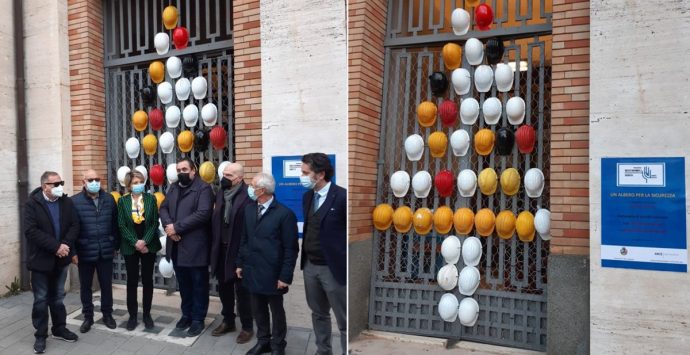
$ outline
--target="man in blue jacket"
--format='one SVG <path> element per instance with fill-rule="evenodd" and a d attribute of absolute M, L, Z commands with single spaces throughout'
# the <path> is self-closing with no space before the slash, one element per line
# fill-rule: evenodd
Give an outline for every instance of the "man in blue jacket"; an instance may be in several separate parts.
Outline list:
<path fill-rule="evenodd" d="M 101 303 L 102 321 L 110 329 L 116 329 L 116 323 L 112 316 L 113 309 L 112 288 L 113 260 L 115 252 L 119 248 L 120 238 L 117 223 L 117 210 L 115 201 L 112 195 L 102 190 L 100 184 L 101 178 L 95 170 L 90 169 L 83 173 L 83 188 L 81 192 L 71 198 L 80 221 L 80 232 L 76 245 L 77 254 L 73 258 L 73 262 L 78 264 L 80 284 L 80 295 L 84 320 L 80 328 L 80 333 L 85 333 L 90 330 L 94 322 L 94 306 L 92 300 L 92 287 L 94 271 L 96 272 L 101 290 Z"/>
<path fill-rule="evenodd" d="M 301 169 L 302 173 L 300 179 L 303 186 L 309 190 L 303 196 L 304 223 L 301 259 L 301 267 L 303 271 L 307 303 L 312 312 L 312 320 L 318 354 L 332 354 L 331 341 L 331 322 L 330 311 L 333 310 L 339 328 L 342 353 L 346 352 L 346 252 L 347 248 L 346 235 L 347 211 L 346 212 L 347 190 L 331 182 L 334 170 L 326 154 L 322 153 L 311 153 L 303 156 Z"/>
<path fill-rule="evenodd" d="M 268 352 L 278 355 L 285 354 L 287 326 L 283 304 L 283 295 L 288 292 L 288 287 L 292 282 L 298 251 L 298 234 L 296 216 L 290 209 L 281 204 L 274 198 L 275 180 L 269 173 L 258 173 L 252 180 L 247 192 L 250 198 L 256 202 L 245 207 L 245 226 L 242 236 L 236 271 L 237 277 L 242 279 L 242 284 L 251 292 L 252 311 L 257 327 L 257 344 L 246 353 L 249 355 L 256 355 Z M 270 322 L 271 317 L 274 323 L 272 329 Z"/>

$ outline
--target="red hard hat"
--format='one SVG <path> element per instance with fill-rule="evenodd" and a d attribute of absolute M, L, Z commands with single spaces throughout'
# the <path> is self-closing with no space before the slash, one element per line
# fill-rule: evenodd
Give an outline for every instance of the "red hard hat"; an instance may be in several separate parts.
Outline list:
<path fill-rule="evenodd" d="M 179 26 L 173 30 L 172 39 L 176 49 L 179 50 L 186 48 L 188 44 L 189 35 L 188 31 L 185 27 Z"/>
<path fill-rule="evenodd" d="M 536 135 L 533 127 L 529 125 L 520 126 L 515 134 L 517 145 L 520 152 L 524 154 L 531 153 L 534 148 L 536 139 Z"/>
<path fill-rule="evenodd" d="M 484 3 L 482 3 L 475 8 L 475 18 L 477 26 L 479 30 L 484 31 L 489 30 L 491 25 L 493 24 L 494 17 L 493 16 L 493 12 L 490 6 Z"/>
<path fill-rule="evenodd" d="M 149 171 L 149 177 L 153 184 L 157 186 L 160 186 L 164 184 L 164 182 L 166 174 L 165 170 L 161 165 L 157 164 L 156 164 L 152 166 L 151 167 Z"/>
<path fill-rule="evenodd" d="M 225 129 L 221 126 L 215 126 L 210 132 L 209 136 L 212 146 L 217 150 L 222 150 L 225 146 L 227 137 Z"/>
<path fill-rule="evenodd" d="M 163 128 L 164 122 L 164 115 L 162 111 L 158 108 L 154 108 L 148 113 L 150 127 L 154 130 L 157 131 Z"/>
<path fill-rule="evenodd" d="M 453 192 L 454 182 L 454 177 L 450 170 L 442 170 L 435 176 L 434 183 L 438 192 L 441 197 L 446 197 L 451 196 Z"/>
<path fill-rule="evenodd" d="M 444 100 L 439 107 L 439 112 L 443 127 L 451 127 L 455 126 L 457 122 L 458 110 L 458 106 L 454 101 L 450 100 Z"/>

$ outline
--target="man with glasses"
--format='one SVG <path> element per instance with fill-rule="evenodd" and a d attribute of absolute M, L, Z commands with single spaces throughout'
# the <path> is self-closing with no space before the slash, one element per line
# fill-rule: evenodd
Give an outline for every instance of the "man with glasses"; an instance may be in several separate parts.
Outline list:
<path fill-rule="evenodd" d="M 110 329 L 116 329 L 116 323 L 112 316 L 113 309 L 112 290 L 113 257 L 120 244 L 119 229 L 117 223 L 117 208 L 113 196 L 101 189 L 101 178 L 95 170 L 89 169 L 83 173 L 83 190 L 72 198 L 80 223 L 80 231 L 76 247 L 76 255 L 72 257 L 73 263 L 78 264 L 80 284 L 80 294 L 84 319 L 80 329 L 81 334 L 90 330 L 94 322 L 94 306 L 92 300 L 92 287 L 94 272 L 96 272 L 101 290 L 101 303 L 102 321 Z"/>
<path fill-rule="evenodd" d="M 79 222 L 71 199 L 65 197 L 63 190 L 64 182 L 56 172 L 46 171 L 41 175 L 41 186 L 32 191 L 24 209 L 24 233 L 27 240 L 28 250 L 27 266 L 31 273 L 31 283 L 34 299 L 32 314 L 32 323 L 36 330 L 35 335 L 34 353 L 45 353 L 48 332 L 49 310 L 52 320 L 52 334 L 54 338 L 74 343 L 79 337 L 66 328 L 66 310 L 63 302 L 65 295 L 64 289 L 70 257 L 74 252 L 74 244 L 79 234 Z"/>

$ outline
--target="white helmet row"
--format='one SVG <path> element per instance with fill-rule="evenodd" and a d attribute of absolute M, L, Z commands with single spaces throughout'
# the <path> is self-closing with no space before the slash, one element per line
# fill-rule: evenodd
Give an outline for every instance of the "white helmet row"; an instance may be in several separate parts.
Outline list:
<path fill-rule="evenodd" d="M 536 230 L 539 234 L 543 240 L 547 241 L 551 239 L 550 231 L 551 213 L 548 209 L 538 209 L 534 217 L 534 225 Z"/>
<path fill-rule="evenodd" d="M 501 102 L 498 98 L 494 97 L 490 97 L 485 100 L 482 105 L 482 112 L 484 116 L 485 123 L 489 125 L 494 125 L 498 123 L 501 117 L 502 111 L 502 106 Z"/>
<path fill-rule="evenodd" d="M 140 144 L 138 139 L 134 137 L 131 137 L 126 141 L 125 148 L 128 157 L 133 159 L 138 157 L 140 152 Z"/>
<path fill-rule="evenodd" d="M 207 83 L 206 79 L 202 76 L 197 76 L 199 77 L 194 78 L 192 82 L 192 90 L 194 98 L 198 100 L 203 99 L 206 97 L 207 89 Z"/>
<path fill-rule="evenodd" d="M 461 243 L 459 239 L 454 235 L 448 235 L 443 241 L 441 247 L 441 254 L 445 262 L 449 264 L 455 264 L 459 261 L 461 253 Z"/>
<path fill-rule="evenodd" d="M 166 110 L 165 114 L 165 118 L 167 127 L 171 128 L 175 128 L 178 127 L 180 121 L 181 113 L 181 112 L 178 106 L 169 106 Z"/>
<path fill-rule="evenodd" d="M 159 136 L 159 145 L 161 149 L 161 150 L 164 154 L 168 154 L 172 152 L 174 148 L 175 140 L 173 135 L 169 132 L 165 132 Z"/>
<path fill-rule="evenodd" d="M 181 60 L 177 57 L 176 56 L 172 56 L 168 58 L 166 62 L 165 67 L 170 77 L 176 79 L 180 77 L 182 72 L 182 64 Z"/>
<path fill-rule="evenodd" d="M 168 261 L 167 257 L 162 257 L 164 258 L 161 258 L 158 265 L 159 273 L 165 278 L 170 278 L 173 276 L 174 272 L 172 261 Z"/>
<path fill-rule="evenodd" d="M 470 145 L 470 141 L 469 134 L 464 129 L 461 129 L 454 131 L 450 138 L 450 143 L 452 151 L 455 156 L 465 156 L 468 150 Z"/>
<path fill-rule="evenodd" d="M 525 113 L 525 109 L 526 105 L 524 100 L 521 97 L 515 96 L 509 99 L 506 104 L 506 113 L 508 120 L 511 125 L 520 125 L 524 121 Z"/>
<path fill-rule="evenodd" d="M 452 71 L 451 80 L 455 93 L 458 95 L 463 95 L 468 94 L 471 86 L 472 81 L 471 76 L 468 70 L 464 68 L 458 68 Z"/>
<path fill-rule="evenodd" d="M 188 99 L 191 91 L 191 85 L 190 81 L 186 78 L 181 78 L 176 81 L 175 88 L 175 92 L 178 99 L 178 100 L 183 101 Z"/>
<path fill-rule="evenodd" d="M 477 301 L 473 298 L 469 297 L 465 297 L 460 303 L 458 308 L 458 316 L 460 323 L 464 326 L 471 327 L 475 325 L 478 318 L 479 312 L 479 306 Z"/>
<path fill-rule="evenodd" d="M 497 63 L 494 75 L 496 84 L 498 91 L 502 92 L 506 92 L 510 91 L 513 87 L 514 73 L 513 69 L 508 65 L 504 63 Z"/>
<path fill-rule="evenodd" d="M 120 184 L 120 185 L 124 187 L 125 185 L 125 179 L 126 175 L 132 170 L 128 167 L 126 166 L 123 166 L 119 167 L 116 174 L 117 176 L 118 181 Z"/>
<path fill-rule="evenodd" d="M 413 134 L 406 138 L 404 145 L 406 153 L 408 160 L 413 161 L 418 161 L 421 159 L 424 149 L 424 141 L 422 137 L 417 134 Z"/>
<path fill-rule="evenodd" d="M 490 66 L 481 64 L 475 69 L 474 76 L 474 82 L 476 90 L 481 93 L 489 92 L 493 83 L 493 79 L 494 75 L 492 70 Z"/>
<path fill-rule="evenodd" d="M 479 115 L 479 104 L 476 99 L 472 98 L 467 98 L 462 101 L 460 107 L 460 112 L 461 120 L 463 124 L 471 125 L 475 123 Z"/>
<path fill-rule="evenodd" d="M 175 163 L 174 163 L 167 165 L 166 172 L 166 176 L 169 183 L 170 184 L 177 182 L 178 180 L 177 172 Z"/>
<path fill-rule="evenodd" d="M 459 275 L 458 286 L 459 292 L 464 295 L 469 296 L 473 295 L 479 285 L 480 281 L 480 273 L 478 269 L 474 266 L 467 266 L 462 269 Z"/>
<path fill-rule="evenodd" d="M 392 174 L 390 178 L 390 185 L 395 197 L 404 197 L 407 193 L 409 189 L 410 181 L 410 176 L 406 171 L 400 170 Z"/>
<path fill-rule="evenodd" d="M 195 127 L 198 121 L 199 113 L 198 107 L 194 104 L 190 104 L 184 107 L 182 115 L 185 123 L 186 127 Z"/>
<path fill-rule="evenodd" d="M 438 310 L 439 315 L 445 322 L 453 322 L 457 319 L 459 310 L 459 303 L 456 296 L 451 293 L 444 293 L 439 301 Z"/>
<path fill-rule="evenodd" d="M 206 127 L 214 126 L 217 122 L 217 116 L 218 110 L 216 105 L 212 103 L 207 103 L 202 107 L 201 112 L 201 117 L 203 122 Z"/>
<path fill-rule="evenodd" d="M 165 81 L 158 84 L 157 89 L 157 94 L 160 100 L 163 104 L 168 104 L 172 102 L 173 98 L 173 90 L 172 85 L 168 82 L 165 82 Z"/>
<path fill-rule="evenodd" d="M 455 34 L 460 36 L 465 34 L 468 32 L 470 25 L 470 14 L 465 10 L 461 8 L 457 8 L 452 12 L 451 19 L 451 23 L 453 30 Z"/>
<path fill-rule="evenodd" d="M 524 184 L 526 193 L 528 197 L 532 198 L 536 198 L 540 197 L 543 191 L 545 183 L 544 174 L 540 169 L 536 168 L 531 168 L 525 173 L 524 180 Z"/>
<path fill-rule="evenodd" d="M 484 48 L 482 42 L 475 38 L 470 38 L 465 42 L 464 52 L 469 64 L 472 65 L 479 65 L 483 61 L 484 53 Z"/>
<path fill-rule="evenodd" d="M 169 36 L 168 34 L 164 32 L 160 32 L 155 35 L 154 40 L 154 46 L 156 49 L 158 55 L 164 55 L 168 53 L 169 49 L 170 41 Z"/>
<path fill-rule="evenodd" d="M 483 252 L 482 247 L 481 241 L 476 237 L 472 237 L 465 238 L 465 240 L 462 246 L 462 251 L 463 261 L 465 265 L 470 266 L 477 266 L 481 258 Z"/>
<path fill-rule="evenodd" d="M 475 195 L 477 186 L 477 175 L 473 170 L 469 169 L 463 169 L 459 174 L 457 180 L 457 186 L 461 196 L 464 197 L 471 197 Z"/>
<path fill-rule="evenodd" d="M 456 287 L 458 280 L 458 272 L 457 267 L 453 264 L 447 264 L 441 268 L 437 275 L 437 283 L 443 290 L 449 291 Z"/>
<path fill-rule="evenodd" d="M 414 193 L 417 198 L 425 198 L 428 196 L 432 186 L 432 179 L 430 174 L 426 171 L 419 171 L 413 176 L 412 181 L 412 186 Z"/>

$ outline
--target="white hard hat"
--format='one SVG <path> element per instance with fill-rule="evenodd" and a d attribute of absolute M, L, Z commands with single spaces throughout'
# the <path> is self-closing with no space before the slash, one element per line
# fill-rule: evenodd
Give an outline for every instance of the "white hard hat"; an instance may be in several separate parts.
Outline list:
<path fill-rule="evenodd" d="M 477 266 L 481 258 L 483 252 L 482 247 L 481 241 L 476 237 L 471 236 L 465 239 L 462 246 L 462 255 L 464 264 L 468 266 Z"/>
<path fill-rule="evenodd" d="M 506 104 L 506 115 L 510 124 L 513 125 L 520 125 L 524 121 L 525 113 L 525 101 L 521 97 L 515 96 L 509 99 Z"/>
<path fill-rule="evenodd" d="M 173 90 L 172 85 L 168 82 L 165 82 L 165 81 L 158 84 L 157 89 L 157 94 L 160 100 L 163 104 L 168 104 L 172 102 L 173 98 Z"/>
<path fill-rule="evenodd" d="M 494 125 L 498 123 L 501 117 L 502 111 L 502 106 L 501 101 L 495 97 L 491 97 L 486 99 L 483 103 L 482 107 L 482 111 L 484 118 L 485 123 L 489 125 Z"/>
<path fill-rule="evenodd" d="M 540 169 L 536 168 L 531 168 L 525 173 L 524 180 L 524 185 L 527 196 L 531 198 L 536 198 L 540 197 L 543 191 L 545 183 L 543 173 Z"/>
<path fill-rule="evenodd" d="M 168 53 L 169 49 L 170 40 L 168 34 L 164 32 L 160 32 L 155 35 L 154 40 L 154 46 L 156 49 L 158 55 L 164 55 Z"/>
<path fill-rule="evenodd" d="M 192 90 L 194 97 L 198 100 L 202 99 L 206 97 L 207 89 L 207 83 L 206 79 L 202 76 L 197 76 L 199 77 L 194 78 L 192 82 Z"/>
<path fill-rule="evenodd" d="M 391 189 L 396 197 L 404 197 L 407 193 L 409 189 L 410 181 L 410 176 L 406 171 L 400 170 L 392 174 L 390 178 L 390 183 Z"/>
<path fill-rule="evenodd" d="M 453 264 L 447 264 L 442 267 L 437 274 L 437 283 L 443 290 L 449 291 L 456 287 L 458 280 L 458 271 L 457 267 Z"/>
<path fill-rule="evenodd" d="M 547 209 L 538 209 L 534 217 L 534 223 L 535 229 L 539 234 L 543 240 L 547 241 L 551 239 L 550 228 L 551 216 L 551 212 Z"/>
<path fill-rule="evenodd" d="M 174 272 L 172 261 L 168 261 L 166 257 L 162 257 L 164 258 L 161 258 L 158 265 L 159 273 L 165 278 L 170 278 L 173 276 Z"/>
<path fill-rule="evenodd" d="M 170 106 L 166 109 L 165 116 L 166 124 L 168 128 L 174 128 L 178 127 L 180 120 L 181 112 L 178 106 Z"/>
<path fill-rule="evenodd" d="M 461 243 L 459 239 L 454 235 L 448 235 L 443 241 L 441 247 L 441 254 L 445 262 L 449 264 L 455 264 L 459 261 L 461 252 Z"/>
<path fill-rule="evenodd" d="M 439 301 L 438 310 L 439 315 L 445 322 L 453 322 L 457 319 L 459 308 L 459 303 L 456 296 L 451 293 L 444 293 Z"/>
<path fill-rule="evenodd" d="M 475 123 L 479 115 L 479 104 L 476 99 L 472 98 L 467 98 L 461 101 L 460 112 L 461 120 L 463 124 L 471 125 Z"/>
<path fill-rule="evenodd" d="M 202 107 L 201 112 L 201 117 L 204 125 L 208 127 L 213 126 L 217 123 L 217 116 L 218 110 L 216 105 L 212 103 L 207 103 Z"/>
<path fill-rule="evenodd" d="M 468 93 L 470 89 L 472 81 L 471 76 L 468 70 L 463 68 L 458 68 L 453 70 L 451 78 L 452 84 L 454 88 L 456 95 L 464 95 Z"/>
<path fill-rule="evenodd" d="M 196 105 L 194 104 L 190 104 L 186 106 L 185 107 L 182 114 L 186 126 L 189 127 L 193 127 L 197 125 L 199 115 L 199 111 Z"/>
<path fill-rule="evenodd" d="M 424 141 L 422 137 L 418 134 L 414 134 L 407 137 L 404 143 L 406 153 L 408 160 L 413 161 L 419 161 L 421 158 L 424 151 Z"/>
<path fill-rule="evenodd" d="M 176 81 L 175 88 L 175 92 L 178 99 L 178 100 L 183 101 L 188 99 L 191 91 L 191 85 L 190 81 L 186 78 L 181 78 Z"/>
<path fill-rule="evenodd" d="M 458 129 L 451 135 L 450 139 L 450 143 L 452 151 L 455 156 L 465 156 L 469 148 L 470 144 L 470 139 L 469 135 L 466 131 L 462 129 Z"/>
<path fill-rule="evenodd" d="M 177 172 L 175 163 L 174 163 L 167 165 L 166 171 L 166 175 L 167 179 L 170 184 L 177 182 L 178 180 Z"/>
<path fill-rule="evenodd" d="M 125 146 L 126 152 L 129 157 L 133 159 L 138 157 L 140 152 L 140 145 L 139 140 L 135 137 L 130 137 L 126 142 Z"/>
<path fill-rule="evenodd" d="M 457 180 L 457 186 L 461 196 L 464 197 L 471 197 L 475 195 L 477 186 L 477 176 L 475 172 L 469 169 L 463 169 L 459 174 Z"/>
<path fill-rule="evenodd" d="M 457 8 L 452 12 L 451 21 L 452 27 L 455 34 L 460 36 L 464 35 L 468 32 L 470 25 L 470 14 L 465 10 L 461 8 Z"/>
<path fill-rule="evenodd" d="M 148 172 L 146 167 L 142 165 L 139 165 L 135 167 L 134 170 L 139 171 L 144 177 L 144 183 L 146 183 L 148 179 Z"/>
<path fill-rule="evenodd" d="M 164 255 L 165 255 L 167 238 L 167 235 L 164 235 L 159 237 L 159 241 L 160 241 L 162 247 L 159 251 L 159 254 Z"/>
<path fill-rule="evenodd" d="M 502 92 L 506 92 L 510 91 L 513 87 L 514 73 L 512 67 L 504 63 L 497 63 L 495 71 L 495 80 L 498 91 Z"/>
<path fill-rule="evenodd" d="M 490 66 L 481 64 L 475 69 L 474 76 L 474 81 L 475 87 L 478 92 L 490 92 L 493 81 L 494 74 Z"/>
<path fill-rule="evenodd" d="M 417 198 L 426 198 L 429 194 L 432 184 L 432 179 L 430 174 L 426 171 L 418 171 L 412 179 L 412 186 L 414 193 Z"/>
<path fill-rule="evenodd" d="M 128 167 L 126 166 L 122 166 L 118 168 L 117 173 L 117 178 L 120 185 L 124 187 L 125 185 L 125 179 L 126 175 L 132 170 Z"/>
<path fill-rule="evenodd" d="M 176 56 L 172 56 L 168 58 L 166 62 L 165 67 L 170 77 L 176 79 L 180 77 L 182 72 L 182 63 L 180 59 Z"/>
<path fill-rule="evenodd" d="M 458 283 L 458 288 L 460 293 L 464 295 L 469 296 L 473 295 L 479 285 L 480 281 L 480 273 L 478 269 L 474 266 L 465 266 L 460 273 Z"/>
<path fill-rule="evenodd" d="M 231 163 L 230 161 L 224 161 L 220 163 L 217 170 L 218 176 L 222 178 L 223 176 L 223 172 L 226 166 L 227 165 Z"/>
<path fill-rule="evenodd" d="M 464 52 L 467 59 L 470 65 L 477 65 L 482 63 L 484 54 L 484 50 L 482 42 L 475 38 L 470 38 L 465 42 Z"/>
<path fill-rule="evenodd" d="M 159 144 L 162 152 L 166 154 L 168 154 L 172 152 L 174 148 L 175 140 L 173 135 L 169 132 L 164 132 L 159 138 Z"/>
<path fill-rule="evenodd" d="M 477 302 L 474 298 L 468 297 L 464 297 L 460 303 L 458 311 L 458 316 L 460 323 L 464 326 L 471 327 L 475 325 L 478 318 L 479 312 L 479 306 Z"/>

